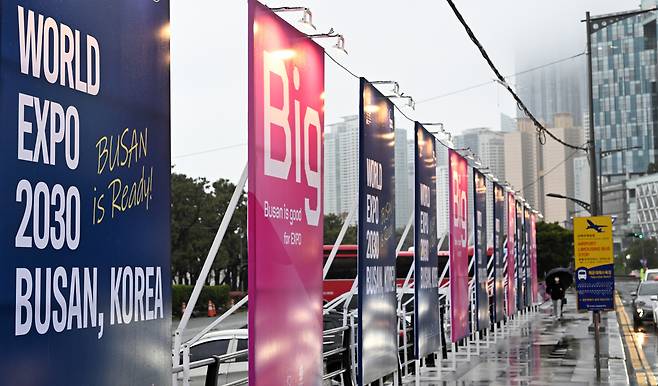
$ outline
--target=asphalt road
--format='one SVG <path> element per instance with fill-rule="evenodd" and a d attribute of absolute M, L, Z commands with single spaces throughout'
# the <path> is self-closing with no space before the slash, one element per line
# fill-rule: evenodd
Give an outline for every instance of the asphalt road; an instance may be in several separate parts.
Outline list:
<path fill-rule="evenodd" d="M 650 367 L 656 377 L 658 377 L 658 333 L 654 324 L 646 323 L 637 331 L 632 332 L 637 347 L 641 349 L 646 359 L 645 364 Z M 638 280 L 620 279 L 616 279 L 616 288 L 620 295 L 629 321 L 632 321 L 633 314 L 633 310 L 631 306 L 631 298 L 630 293 L 636 290 L 638 284 Z"/>
<path fill-rule="evenodd" d="M 220 330 L 235 329 L 246 328 L 248 317 L 246 311 L 238 311 L 227 318 L 214 328 L 213 331 Z M 183 342 L 192 338 L 217 318 L 199 317 L 190 319 L 187 326 L 182 335 Z M 178 319 L 173 319 L 171 331 L 173 336 L 174 333 L 179 324 L 180 320 Z"/>

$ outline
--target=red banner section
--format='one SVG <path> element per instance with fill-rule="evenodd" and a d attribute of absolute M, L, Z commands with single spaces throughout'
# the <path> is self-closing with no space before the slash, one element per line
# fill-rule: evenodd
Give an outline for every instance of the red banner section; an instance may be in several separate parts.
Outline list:
<path fill-rule="evenodd" d="M 323 210 L 322 205 L 323 161 L 324 61 L 322 48 L 258 2 L 249 0 L 249 113 L 248 156 L 249 334 L 249 384 L 254 386 L 303 384 L 320 385 L 322 376 L 322 284 Z"/>
<path fill-rule="evenodd" d="M 451 314 L 451 341 L 456 342 L 469 334 L 469 320 L 468 315 L 469 307 L 468 284 L 468 193 L 468 165 L 466 159 L 450 148 L 449 153 L 449 198 L 450 234 L 449 238 L 450 258 L 449 262 L 450 276 Z"/>
<path fill-rule="evenodd" d="M 515 245 L 516 223 L 516 201 L 513 193 L 508 193 L 507 200 L 507 216 L 508 214 L 507 227 L 507 281 L 508 285 L 507 290 L 507 315 L 512 316 L 516 310 L 516 297 L 515 256 Z"/>

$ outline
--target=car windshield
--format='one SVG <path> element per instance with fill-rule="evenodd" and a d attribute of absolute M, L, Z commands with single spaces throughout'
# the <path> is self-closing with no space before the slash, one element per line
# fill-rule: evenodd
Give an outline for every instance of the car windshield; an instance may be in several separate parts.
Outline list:
<path fill-rule="evenodd" d="M 641 296 L 654 295 L 658 295 L 658 282 L 644 282 L 639 286 L 638 295 Z"/>
<path fill-rule="evenodd" d="M 658 272 L 648 272 L 646 275 L 645 280 L 650 281 L 658 281 Z"/>

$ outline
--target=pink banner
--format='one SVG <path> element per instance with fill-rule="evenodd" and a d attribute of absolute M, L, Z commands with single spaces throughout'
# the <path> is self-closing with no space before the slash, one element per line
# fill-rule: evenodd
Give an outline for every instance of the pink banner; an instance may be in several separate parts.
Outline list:
<path fill-rule="evenodd" d="M 530 248 L 531 279 L 532 299 L 532 303 L 535 304 L 538 302 L 538 286 L 537 263 L 537 254 L 536 231 L 536 215 L 532 213 L 530 217 L 531 221 Z"/>
<path fill-rule="evenodd" d="M 322 193 L 324 60 L 322 48 L 258 2 L 249 0 L 249 86 L 248 187 L 249 349 L 249 384 L 253 386 L 321 385 L 322 369 L 323 326 L 322 307 L 323 220 Z"/>
<path fill-rule="evenodd" d="M 449 260 L 450 278 L 451 341 L 455 342 L 469 335 L 469 320 L 468 316 L 469 308 L 468 283 L 468 216 L 468 165 L 466 159 L 453 150 L 449 150 L 449 207 L 450 225 L 449 242 L 450 256 Z"/>
<path fill-rule="evenodd" d="M 516 293 L 515 289 L 516 285 L 515 268 L 515 245 L 516 223 L 516 201 L 513 193 L 508 193 L 507 201 L 508 205 L 507 215 L 508 213 L 507 242 L 507 275 L 508 279 L 507 296 L 507 315 L 512 316 L 516 310 Z"/>

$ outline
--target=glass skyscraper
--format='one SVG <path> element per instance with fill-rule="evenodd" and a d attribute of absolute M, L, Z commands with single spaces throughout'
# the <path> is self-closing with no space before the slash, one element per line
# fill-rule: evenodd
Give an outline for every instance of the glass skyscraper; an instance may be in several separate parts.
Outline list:
<path fill-rule="evenodd" d="M 656 114 L 657 92 L 656 83 L 656 12 L 627 17 L 613 23 L 593 23 L 592 44 L 593 102 L 595 132 L 597 148 L 603 151 L 633 147 L 637 149 L 613 153 L 603 158 L 601 169 L 604 185 L 626 179 L 626 175 L 640 175 L 646 173 L 649 164 L 656 162 L 658 139 L 656 131 L 656 122 L 658 118 Z"/>

